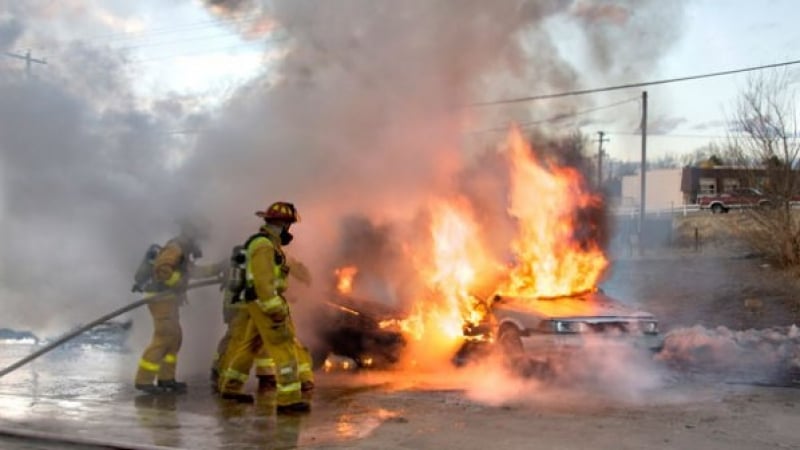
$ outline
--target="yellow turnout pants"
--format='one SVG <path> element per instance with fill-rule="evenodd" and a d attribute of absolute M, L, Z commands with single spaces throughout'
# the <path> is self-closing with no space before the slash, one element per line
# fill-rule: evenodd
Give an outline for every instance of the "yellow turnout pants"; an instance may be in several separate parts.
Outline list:
<path fill-rule="evenodd" d="M 245 327 L 247 323 L 248 316 L 244 308 L 244 304 L 231 305 L 226 303 L 223 307 L 223 321 L 226 325 L 226 331 L 218 343 L 212 364 L 212 370 L 219 373 L 221 361 L 228 347 L 231 337 L 235 330 Z"/>
<path fill-rule="evenodd" d="M 242 391 L 253 363 L 256 363 L 256 375 L 274 375 L 277 383 L 276 404 L 282 406 L 300 403 L 306 403 L 310 401 L 301 390 L 302 383 L 314 381 L 311 369 L 311 358 L 308 351 L 296 338 L 290 315 L 282 323 L 275 323 L 263 313 L 256 302 L 249 302 L 244 310 L 246 314 L 246 325 L 233 329 L 227 350 L 222 358 L 219 389 L 220 393 L 238 393 Z"/>
<path fill-rule="evenodd" d="M 177 357 L 182 341 L 182 332 L 179 320 L 179 312 L 182 296 L 172 296 L 147 304 L 153 321 L 153 335 L 150 343 L 144 351 L 141 357 L 135 379 L 135 384 L 151 384 L 157 379 L 163 381 L 175 380 Z"/>

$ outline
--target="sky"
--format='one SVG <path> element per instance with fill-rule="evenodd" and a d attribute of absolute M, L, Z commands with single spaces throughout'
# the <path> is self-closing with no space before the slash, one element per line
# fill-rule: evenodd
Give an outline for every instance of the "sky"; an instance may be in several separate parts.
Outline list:
<path fill-rule="evenodd" d="M 795 49 L 800 45 L 800 30 L 791 24 L 797 6 L 794 2 L 777 0 L 760 2 L 713 0 L 687 2 L 686 16 L 681 35 L 670 51 L 665 54 L 654 72 L 644 79 L 662 79 L 770 64 L 799 59 Z M 648 154 L 655 157 L 668 152 L 678 154 L 690 151 L 707 143 L 710 135 L 719 140 L 727 134 L 723 123 L 729 119 L 737 97 L 747 84 L 749 74 L 738 74 L 658 86 L 648 87 L 649 115 L 664 124 L 661 128 L 650 122 L 651 132 L 648 141 Z M 608 144 L 609 152 L 622 159 L 640 160 L 640 137 L 617 133 L 635 131 L 631 129 L 608 127 L 612 142 Z"/>
<path fill-rule="evenodd" d="M 323 281 L 341 261 L 374 258 L 375 248 L 351 248 L 353 222 L 382 247 L 385 262 L 370 264 L 379 273 L 407 277 L 397 242 L 416 242 L 426 213 L 422 199 L 432 196 L 465 196 L 476 210 L 487 211 L 482 226 L 501 231 L 507 225 L 491 222 L 507 210 L 503 192 L 508 176 L 489 149 L 499 144 L 511 120 L 525 123 L 565 115 L 568 119 L 543 123 L 538 130 L 545 138 L 579 129 L 591 137 L 606 131 L 606 151 L 615 159 L 639 160 L 640 89 L 538 102 L 476 107 L 472 103 L 719 71 L 794 59 L 800 32 L 793 24 L 793 2 L 617 0 L 395 1 L 337 0 L 178 0 L 174 1 L 74 0 L 0 0 L 0 314 L 33 329 L 56 330 L 84 319 L 86 310 L 70 307 L 78 302 L 90 310 L 124 304 L 132 273 L 144 249 L 174 234 L 176 216 L 203 214 L 211 221 L 214 238 L 205 252 L 209 260 L 225 258 L 229 249 L 258 224 L 251 212 L 279 198 L 297 202 L 303 217 L 291 250 Z M 724 133 L 725 107 L 731 105 L 747 77 L 738 75 L 649 88 L 649 156 L 689 152 Z M 28 51 L 48 64 L 33 64 L 31 77 L 25 77 L 24 62 L 1 55 Z M 27 306 L 37 303 L 60 313 L 46 316 Z M 392 293 L 408 288 L 399 281 Z"/>
<path fill-rule="evenodd" d="M 191 3 L 182 3 L 169 22 L 154 11 L 121 20 L 124 31 L 115 37 L 112 45 L 122 49 L 130 48 L 132 65 L 139 66 L 143 79 L 135 86 L 142 96 L 162 95 L 169 91 L 206 96 L 209 102 L 219 101 L 227 91 L 251 77 L 272 67 L 275 59 L 264 56 L 264 50 L 272 47 L 274 38 L 245 39 L 225 26 L 213 22 L 208 11 Z M 630 72 L 630 82 L 663 79 L 788 61 L 796 58 L 792 51 L 800 42 L 800 32 L 791 21 L 796 6 L 792 1 L 770 0 L 762 7 L 746 1 L 720 0 L 696 0 L 687 3 L 683 22 L 670 47 L 650 71 L 640 74 Z M 664 154 L 682 154 L 726 136 L 724 123 L 729 116 L 735 98 L 745 85 L 749 74 L 739 74 L 647 88 L 649 97 L 649 113 L 652 121 L 648 145 L 654 159 Z M 633 161 L 640 159 L 640 139 L 637 126 L 628 121 L 623 123 L 593 124 L 582 127 L 582 131 L 593 137 L 602 130 L 610 141 L 605 146 L 607 152 L 614 158 Z M 640 113 L 641 103 L 637 101 L 576 117 L 610 121 L 622 109 L 627 116 Z M 565 33 L 558 43 L 566 54 L 592 52 L 573 40 Z M 641 96 L 641 89 L 618 91 L 608 98 L 622 101 Z M 555 115 L 531 102 L 528 106 L 533 117 L 551 118 Z M 520 89 L 504 99 L 546 93 Z M 586 88 L 606 86 L 602 77 L 595 81 L 588 77 Z M 247 23 L 252 17 L 232 19 Z M 599 106 L 618 103 L 613 101 L 602 102 Z M 498 128 L 506 125 L 500 119 Z M 281 51 L 275 50 L 276 59 Z"/>
<path fill-rule="evenodd" d="M 142 1 L 133 6 L 120 1 L 86 1 L 66 2 L 76 5 L 73 10 L 91 11 L 88 27 L 58 26 L 64 38 L 106 44 L 127 58 L 126 65 L 136 77 L 133 90 L 144 100 L 162 97 L 172 92 L 202 98 L 204 105 L 218 105 L 235 88 L 250 79 L 272 69 L 281 55 L 281 32 L 256 36 L 242 36 L 230 24 L 252 24 L 258 20 L 253 14 L 220 19 L 197 1 L 172 2 L 166 6 L 162 2 Z M 685 3 L 684 15 L 669 47 L 646 71 L 627 73 L 624 82 L 655 80 L 787 61 L 795 58 L 792 50 L 800 41 L 800 31 L 792 23 L 794 4 L 789 0 L 771 0 L 757 5 L 747 1 L 725 0 L 693 0 Z M 651 156 L 687 153 L 725 135 L 725 121 L 736 97 L 746 83 L 747 73 L 647 88 L 649 97 L 650 133 L 648 144 Z M 641 112 L 641 102 L 636 101 L 550 124 L 580 129 L 595 139 L 597 131 L 604 131 L 609 141 L 604 148 L 614 158 L 635 161 L 640 159 L 640 141 L 636 116 Z M 578 68 L 583 65 L 581 59 L 593 50 L 574 38 L 568 25 L 546 24 L 557 34 L 556 45 Z M 613 92 L 595 105 L 600 107 L 641 96 L 641 88 Z M 544 102 L 529 102 L 524 109 L 534 121 L 555 117 Z M 30 49 L 34 57 L 48 59 L 48 48 L 28 45 L 22 40 L 9 50 L 21 54 Z M 587 76 L 582 89 L 611 85 L 602 77 Z M 514 98 L 546 93 L 521 87 L 501 98 Z M 501 128 L 518 116 L 512 112 L 492 125 L 478 130 Z M 22 61 L 6 62 L 4 67 L 25 65 Z M 626 117 L 625 121 L 615 120 L 620 114 Z M 60 64 L 50 56 L 50 64 Z M 35 65 L 34 70 L 48 70 Z"/>

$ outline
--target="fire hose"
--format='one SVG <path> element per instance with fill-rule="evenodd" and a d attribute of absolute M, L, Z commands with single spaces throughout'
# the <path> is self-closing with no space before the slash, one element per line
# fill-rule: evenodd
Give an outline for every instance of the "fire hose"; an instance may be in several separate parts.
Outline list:
<path fill-rule="evenodd" d="M 221 283 L 219 279 L 215 278 L 214 279 L 204 280 L 191 283 L 180 289 L 173 289 L 164 291 L 128 304 L 68 333 L 0 371 L 0 378 L 26 364 L 60 346 L 94 327 L 140 306 L 157 301 L 185 290 L 189 290 L 202 287 Z"/>
<path fill-rule="evenodd" d="M 117 441 L 113 441 L 104 439 L 94 439 L 86 437 L 61 435 L 42 431 L 24 430 L 17 428 L 10 428 L 0 427 L 0 436 L 23 440 L 26 444 L 30 444 L 30 440 L 57 444 L 80 445 L 80 448 L 89 449 L 93 448 L 104 449 L 127 450 L 161 450 L 174 449 L 174 447 L 168 447 Z"/>

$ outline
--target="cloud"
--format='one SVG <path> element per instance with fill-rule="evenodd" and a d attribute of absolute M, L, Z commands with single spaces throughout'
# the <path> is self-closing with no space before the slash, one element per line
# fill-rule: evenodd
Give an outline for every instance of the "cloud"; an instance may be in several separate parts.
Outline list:
<path fill-rule="evenodd" d="M 668 134 L 673 131 L 681 125 L 687 122 L 687 119 L 683 117 L 674 117 L 658 116 L 648 120 L 648 133 L 657 134 Z"/>
<path fill-rule="evenodd" d="M 712 129 L 726 128 L 730 126 L 729 122 L 725 120 L 711 120 L 713 121 L 708 121 L 695 124 L 691 129 L 698 131 L 703 131 L 707 130 Z"/>

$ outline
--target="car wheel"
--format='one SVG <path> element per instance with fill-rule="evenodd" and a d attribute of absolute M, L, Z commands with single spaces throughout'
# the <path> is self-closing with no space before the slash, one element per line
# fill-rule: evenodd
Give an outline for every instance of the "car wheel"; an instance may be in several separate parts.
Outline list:
<path fill-rule="evenodd" d="M 725 208 L 720 204 L 713 204 L 710 209 L 713 214 L 718 214 L 723 213 L 725 212 Z"/>
<path fill-rule="evenodd" d="M 498 343 L 505 357 L 511 362 L 518 360 L 523 356 L 524 352 L 520 330 L 515 325 L 506 324 L 501 327 L 498 334 Z"/>
<path fill-rule="evenodd" d="M 310 349 L 312 362 L 312 370 L 317 370 L 322 368 L 330 353 L 329 347 L 324 346 L 315 346 Z"/>

